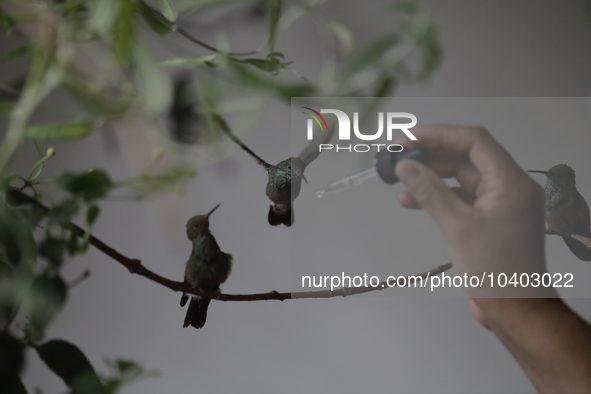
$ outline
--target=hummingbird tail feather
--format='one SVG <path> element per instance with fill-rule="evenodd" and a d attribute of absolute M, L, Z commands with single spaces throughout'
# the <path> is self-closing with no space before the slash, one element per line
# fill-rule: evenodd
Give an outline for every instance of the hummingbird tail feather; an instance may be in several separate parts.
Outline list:
<path fill-rule="evenodd" d="M 180 301 L 180 306 L 183 307 L 184 307 L 186 303 L 188 300 L 189 296 L 185 293 L 183 293 L 181 298 Z"/>
<path fill-rule="evenodd" d="M 293 205 L 289 210 L 284 213 L 278 214 L 274 209 L 273 205 L 270 205 L 268 216 L 268 221 L 271 226 L 277 226 L 283 224 L 289 228 L 294 222 Z"/>
<path fill-rule="evenodd" d="M 587 248 L 587 246 L 580 242 L 572 238 L 568 237 L 563 237 L 564 241 L 572 252 L 581 260 L 586 261 L 591 261 L 591 249 Z"/>
<path fill-rule="evenodd" d="M 183 328 L 187 327 L 190 325 L 197 329 L 202 328 L 206 321 L 207 315 L 207 311 L 209 304 L 211 300 L 207 298 L 195 297 L 191 297 L 189 305 L 186 316 L 184 321 Z"/>

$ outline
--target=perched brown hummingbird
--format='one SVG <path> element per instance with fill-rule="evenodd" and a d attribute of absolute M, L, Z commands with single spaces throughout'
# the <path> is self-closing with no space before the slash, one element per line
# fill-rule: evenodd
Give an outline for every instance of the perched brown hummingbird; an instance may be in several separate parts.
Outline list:
<path fill-rule="evenodd" d="M 550 231 L 562 236 L 569 249 L 580 259 L 586 261 L 591 261 L 591 250 L 580 242 L 567 236 L 573 234 L 577 234 L 586 237 L 591 237 L 590 220 L 590 211 L 585 199 L 581 196 L 576 187 L 574 170 L 569 166 L 564 164 L 559 164 L 546 171 L 533 170 L 529 172 L 546 174 L 547 180 L 544 187 L 546 200 L 546 222 Z"/>
<path fill-rule="evenodd" d="M 184 282 L 192 287 L 210 291 L 219 291 L 219 286 L 226 281 L 231 271 L 232 263 L 232 256 L 221 251 L 215 238 L 209 230 L 209 216 L 221 205 L 217 204 L 207 215 L 198 215 L 191 218 L 186 225 L 187 236 L 193 245 L 190 257 L 186 263 Z M 199 330 L 205 323 L 210 299 L 192 295 L 188 310 L 184 321 L 183 328 L 190 325 Z M 190 296 L 183 292 L 180 303 L 181 307 L 185 305 Z"/>
<path fill-rule="evenodd" d="M 272 165 L 262 159 L 244 144 L 231 130 L 226 122 L 219 116 L 218 120 L 224 132 L 237 144 L 254 158 L 268 173 L 268 180 L 266 188 L 266 194 L 272 203 L 270 206 L 268 214 L 268 221 L 270 225 L 275 226 L 282 224 L 289 227 L 294 223 L 293 202 L 300 194 L 302 178 L 307 183 L 304 173 L 305 168 L 319 155 L 318 141 L 312 141 L 306 149 L 297 157 L 291 157 L 282 161 L 276 165 Z M 328 142 L 332 134 L 328 132 L 324 134 L 322 143 Z"/>

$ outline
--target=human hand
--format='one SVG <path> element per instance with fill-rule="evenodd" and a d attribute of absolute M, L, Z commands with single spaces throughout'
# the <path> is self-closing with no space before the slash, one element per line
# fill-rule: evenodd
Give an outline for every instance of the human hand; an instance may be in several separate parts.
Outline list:
<path fill-rule="evenodd" d="M 544 246 L 545 229 L 544 220 L 544 195 L 542 189 L 522 170 L 505 150 L 482 128 L 443 125 L 413 128 L 413 133 L 419 141 L 396 141 L 408 148 L 423 146 L 431 151 L 431 159 L 425 164 L 410 160 L 401 160 L 395 167 L 396 174 L 409 189 L 399 194 L 399 203 L 408 208 L 424 208 L 435 220 L 445 238 L 456 274 L 481 275 L 485 273 L 506 273 L 508 278 L 513 272 L 542 275 L 546 272 Z M 515 358 L 539 392 L 591 392 L 591 326 L 574 313 L 558 298 L 477 298 L 482 297 L 557 297 L 554 289 L 541 286 L 527 288 L 507 286 L 503 288 L 467 288 L 472 312 L 477 321 L 494 332 Z M 441 178 L 453 178 L 458 180 L 460 187 L 450 189 Z"/>
<path fill-rule="evenodd" d="M 483 128 L 445 125 L 412 128 L 417 141 L 403 139 L 396 141 L 406 148 L 427 147 L 431 154 L 430 160 L 425 164 L 410 160 L 401 160 L 395 167 L 396 174 L 408 188 L 397 196 L 400 204 L 411 209 L 424 208 L 433 218 L 444 235 L 456 274 L 482 277 L 483 273 L 494 273 L 495 282 L 499 273 L 505 273 L 509 279 L 516 272 L 518 277 L 523 273 L 541 275 L 546 272 L 544 246 L 545 231 L 544 216 L 544 196 L 542 188 L 521 169 L 505 149 Z M 555 297 L 553 290 L 541 286 L 525 288 L 509 286 L 503 288 L 491 287 L 488 279 L 482 289 L 467 288 L 470 297 Z M 448 187 L 441 178 L 456 178 L 460 187 Z M 479 305 L 488 301 L 475 300 Z"/>

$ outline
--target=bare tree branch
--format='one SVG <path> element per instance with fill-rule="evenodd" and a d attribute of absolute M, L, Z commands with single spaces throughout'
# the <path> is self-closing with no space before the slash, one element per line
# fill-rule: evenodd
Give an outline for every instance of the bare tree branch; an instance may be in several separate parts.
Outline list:
<path fill-rule="evenodd" d="M 183 283 L 164 278 L 143 266 L 140 260 L 126 257 L 94 236 L 90 235 L 90 244 L 128 269 L 133 274 L 138 274 L 174 291 L 182 292 L 222 301 L 253 301 L 299 299 L 310 298 L 324 298 L 343 297 L 375 291 L 390 287 L 396 287 L 396 282 L 381 281 L 376 287 L 350 287 L 333 290 L 325 290 L 305 292 L 281 293 L 276 291 L 254 294 L 225 294 L 193 288 Z M 450 269 L 453 263 L 450 262 L 418 275 L 407 277 L 406 286 L 414 283 L 417 278 L 425 279 L 439 274 Z M 48 212 L 49 208 L 38 202 L 34 198 L 14 189 L 8 189 L 6 193 L 10 193 L 12 198 L 22 202 L 35 205 Z M 80 238 L 84 238 L 86 231 L 71 222 L 67 222 L 62 225 L 71 230 Z"/>

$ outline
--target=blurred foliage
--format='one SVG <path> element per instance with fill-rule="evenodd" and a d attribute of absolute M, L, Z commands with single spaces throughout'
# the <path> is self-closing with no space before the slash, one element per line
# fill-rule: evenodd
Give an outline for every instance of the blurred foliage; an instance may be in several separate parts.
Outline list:
<path fill-rule="evenodd" d="M 35 349 L 41 359 L 74 393 L 113 393 L 139 379 L 157 375 L 131 360 L 107 360 L 109 374 L 98 374 L 79 348 L 63 340 L 43 341 L 46 329 L 66 305 L 72 283 L 62 276 L 62 267 L 67 260 L 86 251 L 104 199 L 121 197 L 139 199 L 161 191 L 182 191 L 183 185 L 196 175 L 196 169 L 182 162 L 160 167 L 164 157 L 179 146 L 202 147 L 215 153 L 221 137 L 214 117 L 229 114 L 247 118 L 261 112 L 270 98 L 289 104 L 292 97 L 326 96 L 375 97 L 364 112 L 380 104 L 380 98 L 391 96 L 400 83 L 414 83 L 430 77 L 443 58 L 430 15 L 412 2 L 394 2 L 381 14 L 390 32 L 358 48 L 355 35 L 347 26 L 326 16 L 323 0 L 282 1 L 276 0 L 4 0 L 0 2 L 0 28 L 5 35 L 21 35 L 28 43 L 0 54 L 2 63 L 27 59 L 27 73 L 16 81 L 0 81 L 0 117 L 7 125 L 0 148 L 0 393 L 27 393 L 19 377 L 25 364 L 25 348 Z M 43 177 L 44 168 L 57 153 L 52 147 L 41 153 L 36 141 L 75 141 L 88 136 L 106 124 L 122 124 L 131 119 L 141 119 L 152 128 L 146 132 L 153 143 L 153 165 L 134 178 L 119 181 L 97 167 L 82 171 L 67 171 L 51 178 Z M 228 36 L 215 31 L 215 46 L 189 32 L 191 21 L 215 7 L 222 9 L 246 9 L 252 23 L 263 23 L 264 39 L 247 52 L 233 51 Z M 297 72 L 297 64 L 282 45 L 281 38 L 301 18 L 309 18 L 316 27 L 321 48 L 319 80 L 312 81 Z M 48 97 L 55 89 L 64 89 L 84 108 L 79 116 L 44 124 L 31 124 L 33 114 L 53 106 Z M 40 156 L 27 175 L 7 173 L 7 166 L 22 143 L 34 144 Z M 56 185 L 62 196 L 51 204 L 46 202 L 46 184 Z M 160 58 L 151 52 L 160 45 L 178 56 Z M 70 223 L 74 218 L 85 222 L 83 234 Z"/>
<path fill-rule="evenodd" d="M 142 365 L 132 360 L 119 359 L 105 361 L 111 370 L 109 374 L 104 376 L 96 373 L 93 367 L 81 350 L 73 344 L 63 340 L 52 340 L 36 347 L 37 352 L 48 368 L 61 378 L 73 393 L 115 393 L 126 385 L 143 378 L 158 376 L 158 372 L 146 370 Z"/>

